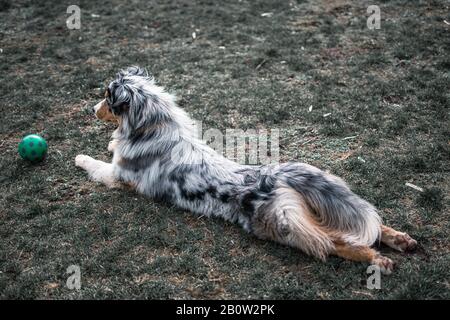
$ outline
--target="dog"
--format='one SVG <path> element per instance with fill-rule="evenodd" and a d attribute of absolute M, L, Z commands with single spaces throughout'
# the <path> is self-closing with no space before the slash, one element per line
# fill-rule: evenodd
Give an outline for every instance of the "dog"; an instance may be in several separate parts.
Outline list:
<path fill-rule="evenodd" d="M 216 216 L 237 224 L 260 239 L 270 240 L 299 249 L 305 253 L 324 260 L 331 254 L 354 261 L 366 262 L 379 267 L 382 273 L 389 274 L 393 271 L 394 262 L 371 247 L 380 241 L 399 251 L 413 251 L 418 243 L 407 234 L 383 225 L 376 208 L 352 192 L 343 180 L 308 164 L 293 162 L 260 166 L 241 165 L 222 156 L 195 137 L 189 116 L 175 103 L 175 97 L 156 84 L 144 69 L 132 67 L 119 72 L 106 89 L 105 96 L 93 109 L 99 119 L 119 123 L 107 148 L 113 153 L 112 163 L 106 163 L 84 155 L 76 156 L 75 165 L 87 171 L 92 180 L 102 183 L 111 188 L 130 186 L 139 193 L 175 204 L 179 207 L 207 217 Z"/>

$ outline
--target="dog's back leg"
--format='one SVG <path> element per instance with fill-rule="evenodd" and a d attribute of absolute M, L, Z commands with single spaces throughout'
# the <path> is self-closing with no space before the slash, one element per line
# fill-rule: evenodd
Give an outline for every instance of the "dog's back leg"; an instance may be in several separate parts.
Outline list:
<path fill-rule="evenodd" d="M 266 201 L 265 205 L 261 206 L 252 220 L 252 229 L 254 234 L 260 238 L 265 239 L 270 239 L 283 244 L 300 249 L 304 252 L 324 260 L 333 249 L 333 244 L 332 239 L 318 224 L 313 218 L 313 214 L 299 193 L 289 187 L 281 186 L 277 188 L 273 197 L 270 201 Z"/>
<path fill-rule="evenodd" d="M 380 271 L 384 274 L 390 274 L 393 270 L 394 266 L 394 262 L 390 259 L 381 255 L 379 252 L 373 249 L 368 246 L 357 246 L 341 241 L 334 241 L 335 249 L 334 254 L 345 259 L 363 262 L 367 262 L 373 265 L 380 267 Z"/>
<path fill-rule="evenodd" d="M 397 231 L 392 228 L 382 225 L 381 228 L 381 241 L 390 247 L 402 252 L 406 251 L 410 251 L 414 250 L 417 246 L 417 241 L 411 238 L 408 234 L 401 232 Z"/>

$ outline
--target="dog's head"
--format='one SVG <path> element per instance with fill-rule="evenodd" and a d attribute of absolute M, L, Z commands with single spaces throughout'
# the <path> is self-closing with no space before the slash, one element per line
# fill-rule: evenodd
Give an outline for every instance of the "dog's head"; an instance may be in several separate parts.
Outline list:
<path fill-rule="evenodd" d="M 146 70 L 136 67 L 130 67 L 125 70 L 120 71 L 112 82 L 108 86 L 105 93 L 105 99 L 92 108 L 96 115 L 100 120 L 117 122 L 130 131 L 139 129 L 151 123 L 153 124 L 167 117 L 169 105 L 172 103 L 172 97 L 163 91 L 163 89 L 154 85 L 153 78 L 149 76 Z"/>
<path fill-rule="evenodd" d="M 128 111 L 133 100 L 135 100 L 136 90 L 139 88 L 139 84 L 146 80 L 151 81 L 145 70 L 138 67 L 130 67 L 125 70 L 120 71 L 112 82 L 107 87 L 104 94 L 105 98 L 92 108 L 97 118 L 104 121 L 119 122 L 121 117 Z"/>

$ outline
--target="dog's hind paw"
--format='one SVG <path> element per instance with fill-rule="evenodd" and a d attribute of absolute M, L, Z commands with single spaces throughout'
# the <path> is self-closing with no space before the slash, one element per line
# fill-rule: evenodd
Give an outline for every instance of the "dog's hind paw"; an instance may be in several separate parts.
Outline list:
<path fill-rule="evenodd" d="M 389 275 L 391 274 L 394 268 L 395 264 L 392 260 L 388 258 L 381 255 L 378 255 L 371 261 L 372 265 L 375 265 L 379 267 L 382 274 Z"/>
<path fill-rule="evenodd" d="M 394 249 L 402 252 L 415 250 L 417 247 L 417 241 L 412 238 L 406 233 L 397 231 L 389 227 L 381 225 L 382 233 L 381 241 L 390 247 Z"/>
<path fill-rule="evenodd" d="M 395 236 L 394 243 L 398 250 L 403 252 L 408 251 L 414 251 L 417 247 L 417 241 L 412 238 L 408 235 L 408 234 L 404 233 Z"/>

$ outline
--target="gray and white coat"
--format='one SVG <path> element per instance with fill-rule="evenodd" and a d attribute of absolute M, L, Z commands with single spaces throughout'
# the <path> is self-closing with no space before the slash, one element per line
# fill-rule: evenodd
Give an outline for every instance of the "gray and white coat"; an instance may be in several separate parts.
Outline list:
<path fill-rule="evenodd" d="M 105 99 L 95 106 L 94 111 L 99 119 L 118 121 L 119 126 L 114 132 L 108 149 L 114 153 L 112 163 L 105 163 L 84 155 L 76 156 L 76 165 L 86 170 L 92 179 L 103 183 L 110 187 L 131 186 L 139 192 L 153 198 L 159 198 L 203 216 L 217 216 L 240 225 L 247 231 L 262 239 L 270 239 L 296 248 L 324 260 L 330 254 L 336 254 L 348 259 L 366 261 L 379 265 L 385 273 L 391 273 L 393 262 L 369 247 L 380 240 L 399 250 L 408 250 L 415 247 L 415 242 L 409 236 L 382 225 L 380 216 L 372 205 L 352 192 L 341 179 L 304 163 L 290 163 L 262 166 L 246 166 L 231 161 L 216 152 L 194 136 L 192 122 L 186 112 L 176 105 L 175 98 L 161 87 L 142 69 L 134 66 L 120 72 L 107 88 Z M 389 236 L 399 239 L 389 241 Z"/>

